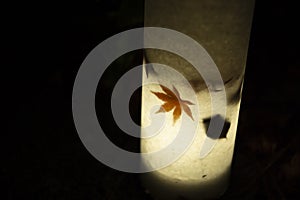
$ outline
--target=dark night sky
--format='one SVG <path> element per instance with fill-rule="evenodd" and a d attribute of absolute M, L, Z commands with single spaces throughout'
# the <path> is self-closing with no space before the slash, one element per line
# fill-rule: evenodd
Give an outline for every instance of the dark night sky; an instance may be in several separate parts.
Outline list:
<path fill-rule="evenodd" d="M 77 2 L 56 2 L 52 1 L 32 2 L 13 2 L 3 9 L 9 11 L 4 15 L 2 24 L 3 40 L 2 89 L 4 128 L 1 132 L 1 159 L 0 174 L 2 199 L 129 199 L 150 199 L 140 185 L 137 175 L 118 172 L 101 164 L 90 155 L 81 143 L 73 123 L 71 105 L 72 85 L 79 66 L 91 49 L 110 36 L 124 30 L 143 26 L 143 2 L 136 0 L 127 1 L 89 0 Z M 299 92 L 298 88 L 300 75 L 299 48 L 299 12 L 296 5 L 290 1 L 258 1 L 256 5 L 250 43 L 237 140 L 232 184 L 224 198 L 252 199 L 256 198 L 273 199 L 293 199 L 300 197 L 300 193 L 297 189 L 300 173 L 299 129 L 297 125 L 299 118 Z M 138 149 L 137 142 L 124 136 L 111 135 L 111 139 L 120 146 L 133 150 Z M 139 63 L 140 51 L 125 58 L 126 62 Z M 123 73 L 119 71 L 112 75 L 107 74 L 107 80 L 115 80 Z M 103 80 L 100 84 L 109 87 L 114 83 Z M 117 133 L 120 131 L 110 125 L 106 128 Z M 138 110 L 133 109 L 133 115 L 138 121 Z M 108 113 L 100 107 L 98 112 Z M 107 99 L 102 99 L 102 104 L 107 102 Z"/>

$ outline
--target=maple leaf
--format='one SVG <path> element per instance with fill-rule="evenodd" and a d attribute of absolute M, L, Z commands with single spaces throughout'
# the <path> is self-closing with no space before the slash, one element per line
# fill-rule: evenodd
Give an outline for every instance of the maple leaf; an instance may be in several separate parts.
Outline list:
<path fill-rule="evenodd" d="M 174 125 L 175 123 L 179 118 L 181 116 L 182 110 L 193 120 L 194 120 L 192 113 L 188 105 L 193 105 L 195 104 L 191 102 L 186 100 L 181 99 L 178 91 L 173 85 L 173 88 L 174 92 L 162 85 L 160 85 L 160 86 L 165 93 L 151 91 L 156 97 L 165 102 L 156 113 L 164 112 L 168 112 L 174 109 L 173 114 L 173 121 Z"/>

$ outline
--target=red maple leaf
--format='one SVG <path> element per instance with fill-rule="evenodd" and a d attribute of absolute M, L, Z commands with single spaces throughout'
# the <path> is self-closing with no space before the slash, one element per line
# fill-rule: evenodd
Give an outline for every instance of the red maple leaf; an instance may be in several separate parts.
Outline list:
<path fill-rule="evenodd" d="M 195 104 L 191 102 L 186 100 L 182 100 L 180 97 L 178 90 L 173 86 L 173 88 L 174 92 L 162 85 L 160 85 L 160 86 L 165 93 L 151 91 L 156 97 L 165 102 L 156 113 L 164 112 L 168 112 L 174 109 L 173 114 L 173 121 L 174 125 L 175 123 L 179 118 L 181 116 L 182 110 L 193 120 L 194 120 L 192 113 L 188 105 L 193 105 Z"/>

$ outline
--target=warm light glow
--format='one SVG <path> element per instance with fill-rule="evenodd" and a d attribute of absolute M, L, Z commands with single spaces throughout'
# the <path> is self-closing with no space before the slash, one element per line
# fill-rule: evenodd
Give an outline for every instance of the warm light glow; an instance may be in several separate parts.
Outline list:
<path fill-rule="evenodd" d="M 174 85 L 180 94 L 180 98 L 195 103 L 197 106 L 189 105 L 197 126 L 195 139 L 188 150 L 175 162 L 166 167 L 150 173 L 144 176 L 144 186 L 158 199 L 207 199 L 216 198 L 223 194 L 229 182 L 230 170 L 235 142 L 243 79 L 254 4 L 254 0 L 241 1 L 237 0 L 224 1 L 220 0 L 195 0 L 183 1 L 179 0 L 161 1 L 153 1 L 145 0 L 145 26 L 163 27 L 179 31 L 191 37 L 204 47 L 214 61 L 219 70 L 224 82 L 227 99 L 226 116 L 216 116 L 226 120 L 224 131 L 221 138 L 211 138 L 211 140 L 217 141 L 212 151 L 205 158 L 200 158 L 200 152 L 207 133 L 207 127 L 210 119 L 216 117 L 212 115 L 211 100 L 208 88 L 212 89 L 215 96 L 221 99 L 218 95 L 219 85 L 206 85 L 200 75 L 194 70 L 189 61 L 167 52 L 149 49 L 145 50 L 145 59 L 147 63 L 161 63 L 169 66 L 183 75 L 188 84 L 179 78 L 158 68 L 150 68 L 144 67 L 143 83 L 156 82 L 152 84 L 143 86 L 142 95 L 142 126 L 144 127 L 152 123 L 155 118 L 165 119 L 165 124 L 154 137 L 141 139 L 141 152 L 146 153 L 158 151 L 171 143 L 179 131 L 179 127 L 184 124 L 184 133 L 190 135 L 194 128 L 184 123 L 192 123 L 191 117 L 182 111 L 179 120 L 174 124 L 174 115 L 173 111 L 154 113 L 165 103 L 152 92 L 163 92 L 161 87 L 156 83 L 162 80 L 171 91 Z M 155 165 L 154 160 L 142 158 L 150 166 Z M 142 136 L 149 135 L 150 129 L 143 129 Z M 188 46 L 184 46 L 187 52 L 191 51 Z"/>
<path fill-rule="evenodd" d="M 230 122 L 230 127 L 226 137 L 227 138 L 219 139 L 214 148 L 208 155 L 208 156 L 200 160 L 200 152 L 202 144 L 206 136 L 206 129 L 203 120 L 207 118 L 211 117 L 211 103 L 209 94 L 207 89 L 204 89 L 196 94 L 200 115 L 198 126 L 196 130 L 196 136 L 191 146 L 184 154 L 184 155 L 175 162 L 167 167 L 156 171 L 151 174 L 160 180 L 163 180 L 178 187 L 180 184 L 187 185 L 194 185 L 203 186 L 207 189 L 205 185 L 214 181 L 230 171 L 227 170 L 230 168 L 233 154 L 235 136 L 237 125 L 239 105 L 240 105 L 240 100 L 228 106 L 226 120 Z M 163 113 L 155 113 L 163 102 L 154 95 L 151 91 L 161 91 L 159 84 L 152 84 L 150 85 L 144 85 L 142 93 L 142 126 L 147 126 L 151 124 L 151 118 L 149 117 L 152 112 L 152 117 L 165 117 L 165 122 L 164 126 L 154 137 L 143 139 L 141 141 L 141 153 L 148 153 L 160 150 L 172 142 L 178 133 L 182 120 L 192 121 L 187 115 L 183 114 L 178 121 L 174 125 L 172 111 Z M 183 84 L 180 84 L 180 80 L 178 80 L 176 86 L 183 99 L 191 100 L 189 94 L 191 89 Z M 222 193 L 227 180 L 217 188 L 213 188 L 214 192 L 218 192 Z M 231 91 L 236 91 L 239 85 L 234 85 L 227 89 L 228 93 Z M 191 131 L 191 127 L 188 126 L 183 128 L 187 134 Z M 174 76 L 170 76 L 169 87 L 173 82 Z M 196 113 L 195 106 L 191 106 L 192 114 Z M 144 70 L 143 78 L 144 80 L 149 79 Z M 142 136 L 152 134 L 145 132 L 142 132 Z M 156 73 L 163 73 L 156 67 Z M 147 160 L 147 163 L 151 164 L 151 160 Z M 219 181 L 216 185 L 220 185 Z M 177 190 L 181 190 L 180 186 Z M 158 105 L 157 106 L 153 108 L 154 105 Z"/>

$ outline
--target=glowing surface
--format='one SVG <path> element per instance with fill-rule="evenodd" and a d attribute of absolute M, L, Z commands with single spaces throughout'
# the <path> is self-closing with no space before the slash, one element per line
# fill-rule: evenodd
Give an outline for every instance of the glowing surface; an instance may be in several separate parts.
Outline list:
<path fill-rule="evenodd" d="M 230 123 L 226 138 L 218 139 L 214 148 L 205 158 L 200 159 L 200 150 L 206 134 L 206 129 L 203 120 L 211 117 L 211 102 L 207 87 L 200 76 L 186 60 L 167 52 L 149 49 L 145 51 L 146 62 L 153 63 L 163 63 L 179 71 L 191 85 L 192 89 L 169 74 L 155 68 L 143 73 L 143 81 L 163 79 L 167 82 L 166 86 L 171 89 L 173 85 L 177 88 L 182 98 L 192 101 L 190 94 L 191 90 L 196 91 L 196 102 L 199 107 L 199 120 L 195 139 L 189 149 L 174 163 L 162 169 L 146 174 L 144 184 L 157 199 L 176 199 L 180 198 L 197 199 L 217 198 L 224 192 L 229 181 L 230 170 L 234 148 L 240 103 L 240 96 L 244 74 L 248 43 L 249 39 L 254 0 L 241 1 L 237 0 L 230 0 L 226 1 L 220 0 L 196 0 L 182 1 L 178 0 L 160 1 L 145 0 L 145 26 L 158 26 L 177 30 L 190 36 L 201 44 L 209 53 L 218 67 L 224 81 L 228 103 L 226 116 L 222 116 Z M 154 138 L 141 139 L 141 152 L 145 153 L 159 150 L 171 142 L 177 134 L 181 121 L 191 119 L 184 113 L 174 126 L 171 112 L 153 114 L 156 118 L 165 115 L 166 124 Z M 162 101 L 155 97 L 151 91 L 162 91 L 158 84 L 143 86 L 142 94 L 142 127 L 151 124 L 150 113 L 157 111 L 159 107 L 151 108 L 155 105 L 162 105 Z M 211 85 L 214 90 L 218 95 L 218 86 Z M 191 106 L 192 114 L 196 113 L 195 107 Z M 144 160 L 147 164 L 151 165 L 151 160 Z M 189 134 L 189 125 L 184 129 Z M 142 131 L 142 136 L 148 134 Z"/>

